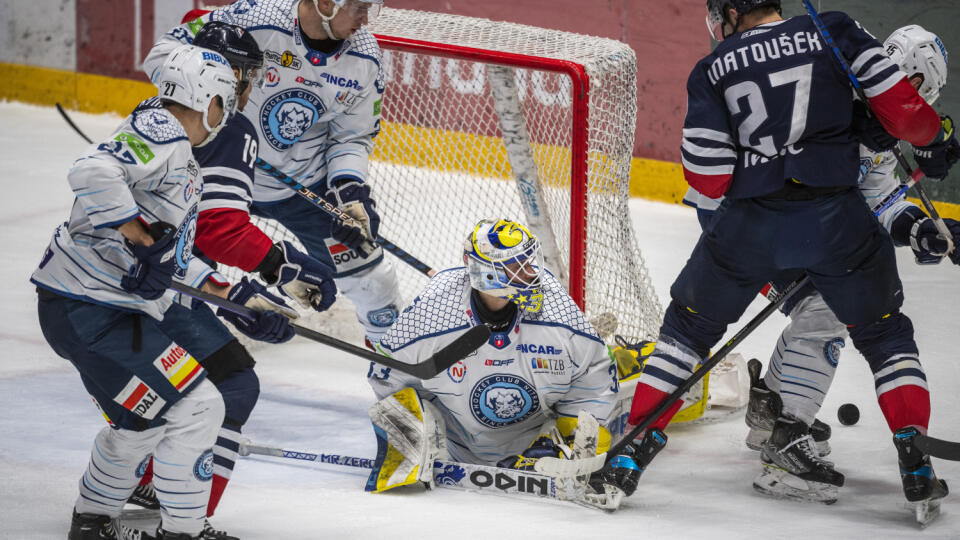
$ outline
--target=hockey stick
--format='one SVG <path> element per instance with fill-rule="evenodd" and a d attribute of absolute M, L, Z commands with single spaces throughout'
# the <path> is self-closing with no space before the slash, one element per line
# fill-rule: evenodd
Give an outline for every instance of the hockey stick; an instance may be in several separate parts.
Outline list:
<path fill-rule="evenodd" d="M 571 502 L 594 508 L 603 508 L 588 501 L 584 487 L 572 477 L 555 477 L 537 473 L 497 467 L 439 460 L 434 462 L 434 479 L 437 487 L 441 488 L 501 495 L 515 495 Z M 240 440 L 239 456 L 260 455 L 367 469 L 373 469 L 376 460 L 345 455 L 304 452 L 269 446 L 252 444 L 247 440 Z"/>
<path fill-rule="evenodd" d="M 344 212 L 284 173 L 262 159 L 257 157 L 255 165 L 275 179 L 283 183 L 336 219 L 340 219 L 350 226 L 361 227 L 355 219 Z M 426 276 L 431 277 L 436 273 L 433 269 L 401 248 L 380 235 L 376 240 L 383 248 Z M 60 104 L 56 102 L 56 107 L 61 116 L 76 133 L 89 143 L 94 143 L 72 120 Z"/>
<path fill-rule="evenodd" d="M 608 458 L 615 456 L 630 442 L 635 438 L 701 379 L 754 330 L 809 280 L 809 275 L 804 274 L 787 286 L 779 296 L 752 319 L 714 354 L 676 390 L 668 396 L 639 424 L 608 450 Z M 904 194 L 909 187 L 915 185 L 922 174 L 902 185 L 896 190 L 887 195 L 873 212 L 875 216 L 879 216 Z"/>
<path fill-rule="evenodd" d="M 487 341 L 491 333 L 489 327 L 482 325 L 471 327 L 451 343 L 426 360 L 417 364 L 408 364 L 373 352 L 297 324 L 291 323 L 296 334 L 362 358 L 422 379 L 429 379 L 439 374 L 477 349 Z M 251 319 L 256 318 L 256 312 L 248 307 L 229 301 L 220 297 L 174 281 L 171 286 L 172 289 Z"/>
<path fill-rule="evenodd" d="M 915 443 L 917 447 L 921 452 L 943 459 L 954 461 L 960 461 L 960 442 L 956 442 L 940 439 L 926 435 L 919 434 L 915 438 Z"/>
<path fill-rule="evenodd" d="M 333 218 L 341 220 L 347 225 L 362 228 L 356 220 L 303 185 L 264 160 L 258 157 L 255 162 L 255 166 L 296 192 L 301 196 L 314 204 Z M 433 269 L 403 249 L 383 237 L 378 235 L 376 242 L 386 250 L 391 253 L 416 270 L 431 278 L 436 273 Z"/>
<path fill-rule="evenodd" d="M 872 112 L 868 100 L 862 87 L 843 54 L 834 41 L 818 13 L 809 0 L 801 0 L 819 33 L 833 52 L 835 57 L 851 82 L 858 97 L 868 110 Z M 948 247 L 946 254 L 950 254 L 954 249 L 953 236 L 924 190 L 920 185 L 914 185 L 917 194 L 941 236 L 946 240 Z M 924 174 L 922 170 L 914 170 L 903 155 L 898 147 L 894 147 L 892 151 L 898 163 L 911 179 L 915 181 L 920 179 Z"/>

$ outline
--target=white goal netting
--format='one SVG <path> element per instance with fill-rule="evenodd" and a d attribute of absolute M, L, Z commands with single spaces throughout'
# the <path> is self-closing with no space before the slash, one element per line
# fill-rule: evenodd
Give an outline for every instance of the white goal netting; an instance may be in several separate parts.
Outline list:
<path fill-rule="evenodd" d="M 382 107 L 382 131 L 375 140 L 369 179 L 382 218 L 381 235 L 437 270 L 462 264 L 462 240 L 481 217 L 501 217 L 539 225 L 533 231 L 554 247 L 549 264 L 591 318 L 611 312 L 618 322 L 617 332 L 631 340 L 655 337 L 663 315 L 635 238 L 628 209 L 629 179 L 636 115 L 636 56 L 627 45 L 613 40 L 468 17 L 385 8 L 371 30 L 378 36 L 383 52 L 386 87 Z M 426 285 L 427 278 L 395 258 L 403 294 L 409 301 Z M 287 234 L 273 222 L 258 223 L 275 239 Z"/>

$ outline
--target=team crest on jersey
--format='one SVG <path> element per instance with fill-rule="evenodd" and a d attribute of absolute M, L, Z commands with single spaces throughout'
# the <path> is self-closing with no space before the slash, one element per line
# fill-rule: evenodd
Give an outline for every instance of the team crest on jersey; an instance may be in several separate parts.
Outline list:
<path fill-rule="evenodd" d="M 148 466 L 153 455 L 147 455 L 141 462 L 138 466 L 135 472 L 136 478 L 142 478 L 146 472 Z"/>
<path fill-rule="evenodd" d="M 285 150 L 302 137 L 305 132 L 313 125 L 326 110 L 321 99 L 313 93 L 303 89 L 289 89 L 276 94 L 265 101 L 260 111 L 260 121 L 263 132 L 269 144 L 277 150 Z"/>
<path fill-rule="evenodd" d="M 464 380 L 467 368 L 463 361 L 458 361 L 457 363 L 450 366 L 447 370 L 447 375 L 453 383 L 460 383 Z"/>
<path fill-rule="evenodd" d="M 489 427 L 496 428 L 504 427 L 522 421 L 540 410 L 539 398 L 535 387 L 521 377 L 512 375 L 496 374 L 481 379 L 472 389 L 470 396 L 470 405 L 472 414 L 477 421 Z"/>
<path fill-rule="evenodd" d="M 178 278 L 182 278 L 186 277 L 186 273 L 189 263 L 192 258 L 193 244 L 196 230 L 197 214 L 197 206 L 195 203 L 180 226 L 176 234 L 177 241 L 175 255 L 177 266 L 175 274 Z"/>

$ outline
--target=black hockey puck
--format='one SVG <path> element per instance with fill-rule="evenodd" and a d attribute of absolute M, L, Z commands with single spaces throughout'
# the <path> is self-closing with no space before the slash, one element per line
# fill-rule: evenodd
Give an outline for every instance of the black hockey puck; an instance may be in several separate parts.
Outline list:
<path fill-rule="evenodd" d="M 860 412 L 856 405 L 851 403 L 847 403 L 840 406 L 837 413 L 839 422 L 846 426 L 855 425 L 859 420 L 860 416 Z"/>

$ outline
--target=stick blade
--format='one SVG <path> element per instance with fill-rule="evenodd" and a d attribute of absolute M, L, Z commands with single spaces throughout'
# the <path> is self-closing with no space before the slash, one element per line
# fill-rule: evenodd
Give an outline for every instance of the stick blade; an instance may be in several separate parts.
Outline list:
<path fill-rule="evenodd" d="M 454 364 L 461 360 L 487 342 L 491 334 L 490 328 L 485 325 L 478 325 L 469 329 L 456 339 L 427 360 L 417 365 L 417 373 L 413 375 L 423 379 L 429 379 L 441 373 Z"/>

